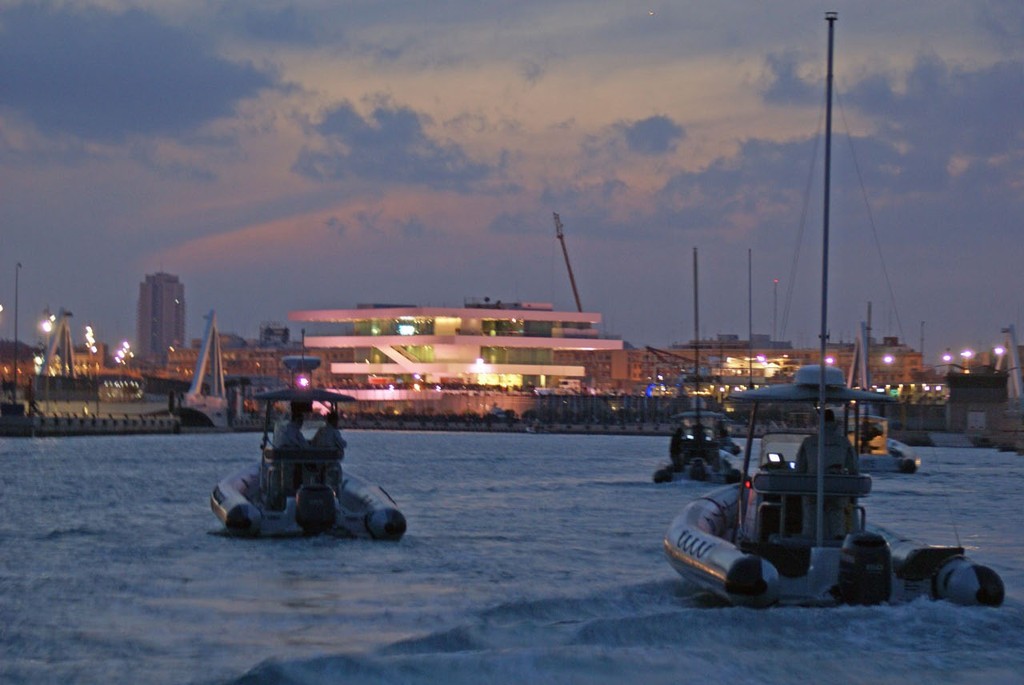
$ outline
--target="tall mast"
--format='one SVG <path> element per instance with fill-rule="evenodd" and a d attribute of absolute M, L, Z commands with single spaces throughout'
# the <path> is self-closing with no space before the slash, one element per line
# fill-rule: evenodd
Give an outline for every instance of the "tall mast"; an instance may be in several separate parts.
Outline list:
<path fill-rule="evenodd" d="M 833 71 L 834 24 L 837 18 L 837 11 L 826 12 L 826 20 L 828 24 L 828 52 L 824 177 L 822 268 L 821 318 L 820 339 L 819 413 L 818 458 L 816 489 L 816 546 L 823 547 L 824 531 L 823 521 L 824 505 L 824 470 L 825 430 L 826 373 L 827 338 L 829 241 L 831 144 Z"/>
<path fill-rule="evenodd" d="M 698 396 L 699 392 L 700 375 L 699 334 L 699 309 L 698 286 L 698 269 L 697 248 L 693 247 L 693 280 L 694 332 L 693 346 L 694 354 L 694 408 L 696 412 L 696 420 L 699 425 L 700 422 L 700 400 Z M 698 440 L 704 436 L 695 436 Z"/>

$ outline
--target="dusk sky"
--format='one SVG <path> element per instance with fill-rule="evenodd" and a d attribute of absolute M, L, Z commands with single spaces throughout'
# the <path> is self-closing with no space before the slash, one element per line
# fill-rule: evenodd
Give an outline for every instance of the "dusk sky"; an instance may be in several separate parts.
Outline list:
<path fill-rule="evenodd" d="M 897 335 L 917 349 L 923 331 L 927 364 L 945 351 L 1001 343 L 1001 329 L 1024 318 L 1022 226 L 1024 211 L 1024 4 L 1018 0 L 858 2 L 613 2 L 605 0 L 224 2 L 191 0 L 0 3 L 0 304 L 0 337 L 12 338 L 15 265 L 21 261 L 19 333 L 28 341 L 44 307 L 72 310 L 76 342 L 90 323 L 102 341 L 133 340 L 139 283 L 156 270 L 177 274 L 186 286 L 189 337 L 201 336 L 204 313 L 215 308 L 221 330 L 255 338 L 261 321 L 286 322 L 289 310 L 350 307 L 366 302 L 461 306 L 465 298 L 552 303 L 565 311 L 576 308 L 551 216 L 560 213 L 584 310 L 604 315 L 603 331 L 639 346 L 686 342 L 693 332 L 692 249 L 699 249 L 701 337 L 732 333 L 747 338 L 749 249 L 753 258 L 753 330 L 816 347 L 821 256 L 822 146 L 828 10 L 836 10 L 836 107 L 834 119 L 830 328 L 833 340 L 851 340 L 871 301 L 875 336 Z"/>

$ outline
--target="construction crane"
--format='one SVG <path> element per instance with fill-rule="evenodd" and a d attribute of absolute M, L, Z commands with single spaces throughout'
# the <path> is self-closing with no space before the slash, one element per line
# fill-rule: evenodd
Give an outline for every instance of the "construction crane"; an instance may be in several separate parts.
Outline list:
<path fill-rule="evenodd" d="M 560 241 L 574 297 L 578 312 L 583 311 L 568 253 L 563 232 L 563 226 L 560 220 L 559 214 L 556 212 L 553 214 L 556 231 L 556 238 Z"/>

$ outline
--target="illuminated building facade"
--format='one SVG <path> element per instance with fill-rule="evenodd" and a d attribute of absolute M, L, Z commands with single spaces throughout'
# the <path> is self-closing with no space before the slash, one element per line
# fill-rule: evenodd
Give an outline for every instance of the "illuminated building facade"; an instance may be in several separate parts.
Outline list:
<path fill-rule="evenodd" d="M 600 338 L 597 328 L 601 321 L 600 313 L 554 311 L 549 303 L 506 302 L 485 300 L 467 300 L 461 308 L 376 304 L 353 309 L 292 311 L 288 319 L 319 329 L 306 334 L 305 343 L 315 353 L 330 350 L 333 361 L 328 365 L 336 386 L 392 386 L 398 382 L 408 388 L 416 384 L 491 386 L 497 388 L 554 388 L 560 382 L 579 382 L 588 374 L 582 365 L 559 363 L 554 356 L 561 350 L 588 351 L 621 350 L 623 341 Z"/>

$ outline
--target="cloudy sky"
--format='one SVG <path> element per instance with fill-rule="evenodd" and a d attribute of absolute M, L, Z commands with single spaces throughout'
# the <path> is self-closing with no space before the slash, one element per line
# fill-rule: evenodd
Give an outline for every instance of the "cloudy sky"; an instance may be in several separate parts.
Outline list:
<path fill-rule="evenodd" d="M 991 345 L 1022 318 L 1024 183 L 1024 5 L 1019 0 L 810 2 L 527 0 L 344 1 L 78 0 L 0 3 L 0 269 L 1 337 L 11 337 L 15 264 L 20 261 L 20 327 L 30 329 L 45 306 L 73 310 L 77 329 L 91 323 L 101 340 L 133 339 L 139 283 L 148 272 L 168 271 L 185 282 L 190 336 L 201 335 L 203 313 L 215 308 L 222 330 L 255 337 L 260 321 L 285 321 L 290 309 L 348 308 L 364 301 L 459 306 L 466 297 L 545 302 L 575 308 L 551 216 L 560 213 L 584 310 L 603 313 L 604 331 L 638 345 L 668 346 L 692 335 L 692 250 L 699 249 L 701 336 L 748 332 L 748 255 L 752 255 L 753 328 L 803 345 L 816 346 L 821 258 L 822 135 L 828 10 L 837 10 L 830 328 L 834 339 L 851 340 L 871 301 L 875 335 L 899 335 L 934 362 L 943 349 Z"/>

